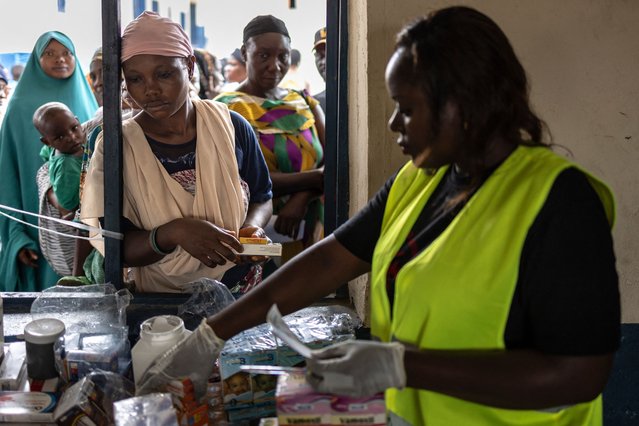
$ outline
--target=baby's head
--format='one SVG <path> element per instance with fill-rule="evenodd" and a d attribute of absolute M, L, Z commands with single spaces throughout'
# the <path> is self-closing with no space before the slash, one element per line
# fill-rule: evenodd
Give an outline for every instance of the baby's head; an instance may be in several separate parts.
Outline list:
<path fill-rule="evenodd" d="M 226 378 L 226 383 L 230 392 L 231 393 L 237 395 L 250 391 L 250 384 L 248 374 L 240 372 L 235 374 L 227 379 Z"/>
<path fill-rule="evenodd" d="M 86 137 L 84 130 L 78 119 L 74 115 L 66 105 L 59 102 L 49 102 L 39 107 L 34 113 L 33 120 L 34 125 L 41 135 L 40 141 L 46 145 L 50 146 L 59 152 L 65 154 L 77 154 L 82 152 Z"/>

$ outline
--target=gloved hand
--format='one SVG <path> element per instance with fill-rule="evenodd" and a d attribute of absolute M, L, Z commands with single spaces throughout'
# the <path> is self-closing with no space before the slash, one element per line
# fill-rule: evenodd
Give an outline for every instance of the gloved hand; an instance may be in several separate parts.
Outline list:
<path fill-rule="evenodd" d="M 406 385 L 406 373 L 404 367 L 404 346 L 398 342 L 388 343 L 352 340 L 333 345 L 320 350 L 313 351 L 313 357 L 306 360 L 309 371 L 308 380 L 317 391 L 341 395 L 358 396 L 365 396 L 372 395 L 391 387 L 402 388 Z"/>
<path fill-rule="evenodd" d="M 216 359 L 224 345 L 224 341 L 218 337 L 210 326 L 203 320 L 196 330 L 190 335 L 174 346 L 153 362 L 143 375 L 138 384 L 136 394 L 141 395 L 159 391 L 164 392 L 168 383 L 174 380 L 179 380 L 189 377 L 193 383 L 196 397 L 200 398 L 206 394 L 207 382 L 212 373 Z"/>

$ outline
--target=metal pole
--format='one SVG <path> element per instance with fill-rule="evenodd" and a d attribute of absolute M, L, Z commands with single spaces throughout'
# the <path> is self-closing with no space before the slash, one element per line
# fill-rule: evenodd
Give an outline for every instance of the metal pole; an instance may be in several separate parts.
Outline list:
<path fill-rule="evenodd" d="M 327 0 L 327 12 L 326 105 L 326 109 L 325 178 L 325 234 L 329 234 L 348 219 L 349 207 L 349 169 L 348 136 L 348 39 L 347 0 Z"/>
<path fill-rule="evenodd" d="M 102 0 L 102 31 L 104 98 L 103 112 L 104 158 L 104 223 L 105 229 L 121 233 L 122 201 L 122 138 L 121 115 L 121 85 L 120 54 L 121 50 L 120 27 L 120 0 Z M 122 260 L 122 240 L 110 238 L 105 238 L 105 279 L 119 289 L 123 287 Z"/>
<path fill-rule="evenodd" d="M 327 11 L 326 108 L 325 175 L 324 179 L 325 211 L 324 219 L 325 235 L 329 234 L 348 219 L 349 209 L 349 161 L 348 124 L 348 0 L 327 0 Z M 349 298 L 348 286 L 344 284 L 336 292 L 336 298 Z"/>

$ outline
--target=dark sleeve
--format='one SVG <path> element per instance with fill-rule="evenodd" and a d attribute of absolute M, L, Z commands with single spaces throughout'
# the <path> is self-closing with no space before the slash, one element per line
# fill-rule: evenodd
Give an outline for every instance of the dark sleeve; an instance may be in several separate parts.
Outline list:
<path fill-rule="evenodd" d="M 254 131 L 248 122 L 239 114 L 233 111 L 229 111 L 231 116 L 232 123 L 235 129 L 235 150 L 240 177 L 248 184 L 250 192 L 250 203 L 261 203 L 272 199 L 272 185 L 269 172 Z"/>
<path fill-rule="evenodd" d="M 620 300 L 612 239 L 609 225 L 601 202 L 585 175 L 576 169 L 572 168 L 561 173 L 554 184 L 546 202 L 528 233 L 522 253 L 519 278 L 506 335 L 521 326 L 523 331 L 509 346 L 523 346 L 549 353 L 569 355 L 594 355 L 614 352 L 620 344 Z M 522 310 L 516 315 L 518 306 Z"/>
<path fill-rule="evenodd" d="M 333 235 L 346 249 L 359 258 L 370 263 L 372 260 L 374 249 L 380 234 L 384 212 L 390 189 L 395 179 L 396 174 L 389 178 L 386 182 L 373 198 L 369 201 L 367 205 L 354 216 L 335 230 Z"/>

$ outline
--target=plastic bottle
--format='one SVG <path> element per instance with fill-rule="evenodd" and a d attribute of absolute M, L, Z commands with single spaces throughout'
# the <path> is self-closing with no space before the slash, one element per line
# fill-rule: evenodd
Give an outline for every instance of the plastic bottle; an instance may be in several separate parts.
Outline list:
<path fill-rule="evenodd" d="M 26 347 L 27 372 L 29 378 L 33 379 L 44 380 L 58 376 L 55 357 L 55 344 L 64 334 L 65 330 L 65 326 L 63 322 L 57 319 L 51 318 L 42 318 L 31 321 L 24 327 L 24 335 Z"/>
<path fill-rule="evenodd" d="M 154 360 L 191 333 L 190 331 L 186 330 L 182 319 L 176 316 L 170 315 L 162 315 L 149 318 L 140 325 L 140 338 L 131 351 L 134 380 L 137 385 L 147 369 Z"/>

